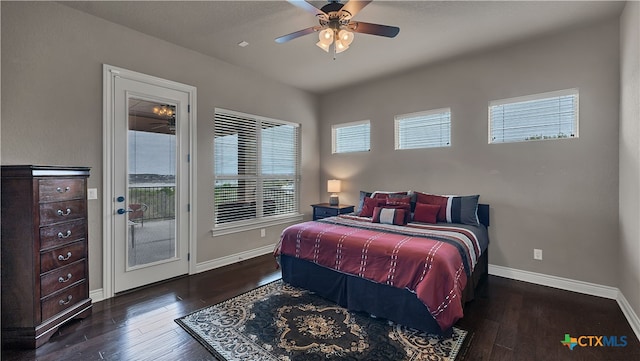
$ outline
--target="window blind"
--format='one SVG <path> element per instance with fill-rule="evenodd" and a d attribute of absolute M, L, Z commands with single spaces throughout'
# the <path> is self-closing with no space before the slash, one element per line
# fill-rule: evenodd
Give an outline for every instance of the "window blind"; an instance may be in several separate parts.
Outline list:
<path fill-rule="evenodd" d="M 253 220 L 274 216 L 298 213 L 298 188 L 300 152 L 299 147 L 299 125 L 272 119 L 220 109 L 216 109 L 214 123 L 214 212 L 216 225 L 233 222 L 249 222 Z"/>
<path fill-rule="evenodd" d="M 553 139 L 573 138 L 578 136 L 578 118 L 579 106 L 577 89 L 570 89 L 560 91 L 533 95 L 525 97 L 507 99 L 490 102 L 489 107 L 489 143 L 501 143 Z"/>
<path fill-rule="evenodd" d="M 367 119 L 367 121 L 356 122 L 340 124 L 332 126 L 332 153 L 338 153 L 361 152 L 370 150 L 370 123 Z"/>
<path fill-rule="evenodd" d="M 399 115 L 395 117 L 395 150 L 441 147 L 446 147 L 450 146 L 451 138 L 451 113 L 450 108 L 440 109 L 403 115 Z"/>

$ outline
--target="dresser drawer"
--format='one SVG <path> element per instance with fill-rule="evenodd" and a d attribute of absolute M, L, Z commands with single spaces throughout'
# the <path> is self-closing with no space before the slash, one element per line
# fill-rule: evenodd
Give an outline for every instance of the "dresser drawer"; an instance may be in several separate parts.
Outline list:
<path fill-rule="evenodd" d="M 79 241 L 66 246 L 54 249 L 46 252 L 42 252 L 40 256 L 40 272 L 45 273 L 59 267 L 65 266 L 87 257 L 86 246 L 84 241 Z"/>
<path fill-rule="evenodd" d="M 40 278 L 41 297 L 45 297 L 55 292 L 67 287 L 84 279 L 85 277 L 86 263 L 84 259 L 73 264 L 59 268 L 45 274 L 42 274 Z"/>
<path fill-rule="evenodd" d="M 74 201 L 69 201 L 40 204 L 40 225 L 52 224 L 85 217 L 86 213 L 86 202 L 83 200 L 76 200 Z"/>
<path fill-rule="evenodd" d="M 85 239 L 87 232 L 86 219 L 82 219 L 40 228 L 40 249 L 43 250 L 50 248 L 58 247 L 64 245 L 77 241 Z"/>
<path fill-rule="evenodd" d="M 88 284 L 85 280 L 74 286 L 52 295 L 46 298 L 41 300 L 42 321 L 52 317 L 79 302 L 88 298 Z"/>
<path fill-rule="evenodd" d="M 76 199 L 85 199 L 85 179 L 41 179 L 39 182 L 39 192 L 40 202 L 51 202 Z"/>

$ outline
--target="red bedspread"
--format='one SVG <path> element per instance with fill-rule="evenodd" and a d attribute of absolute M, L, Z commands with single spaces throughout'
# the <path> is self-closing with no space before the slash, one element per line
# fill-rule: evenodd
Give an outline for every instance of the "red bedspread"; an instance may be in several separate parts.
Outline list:
<path fill-rule="evenodd" d="M 274 251 L 275 255 L 283 254 L 313 262 L 319 265 L 376 282 L 410 290 L 424 303 L 443 331 L 447 330 L 459 319 L 463 316 L 461 297 L 467 281 L 467 276 L 460 249 L 466 249 L 470 262 L 471 271 L 479 255 L 477 243 L 466 235 L 457 235 L 451 227 L 425 226 L 403 227 L 373 224 L 357 217 L 332 217 L 331 223 L 319 222 L 307 222 L 291 226 L 284 230 L 279 243 Z"/>

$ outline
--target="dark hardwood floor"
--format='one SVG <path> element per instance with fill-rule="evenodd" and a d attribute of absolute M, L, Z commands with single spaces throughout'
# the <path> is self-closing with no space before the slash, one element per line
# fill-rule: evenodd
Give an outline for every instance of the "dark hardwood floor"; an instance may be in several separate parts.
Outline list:
<path fill-rule="evenodd" d="M 200 344 L 177 325 L 173 320 L 191 312 L 242 293 L 280 277 L 272 256 L 267 255 L 196 275 L 172 280 L 127 293 L 105 301 L 95 303 L 92 316 L 64 326 L 45 344 L 36 350 L 2 350 L 2 360 L 216 360 Z M 456 325 L 472 333 L 471 343 L 457 359 L 476 360 L 640 360 L 640 344 L 615 301 L 492 276 L 479 286 L 477 298 L 466 306 L 465 317 Z M 627 347 L 576 347 L 571 351 L 560 343 L 566 333 L 574 337 L 584 335 L 627 336 Z"/>

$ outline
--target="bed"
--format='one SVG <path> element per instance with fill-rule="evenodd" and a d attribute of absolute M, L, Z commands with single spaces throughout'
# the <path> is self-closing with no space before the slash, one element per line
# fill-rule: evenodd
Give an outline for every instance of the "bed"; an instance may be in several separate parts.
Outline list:
<path fill-rule="evenodd" d="M 487 273 L 488 257 L 488 247 L 489 205 L 476 203 L 473 212 L 477 222 L 454 223 L 450 217 L 449 222 L 424 223 L 407 218 L 408 223 L 401 225 L 372 222 L 372 218 L 356 215 L 342 215 L 294 225 L 284 230 L 274 252 L 282 269 L 283 281 L 291 285 L 310 290 L 350 310 L 363 312 L 425 332 L 448 335 L 456 321 L 462 317 L 464 303 L 473 299 L 475 287 Z"/>

